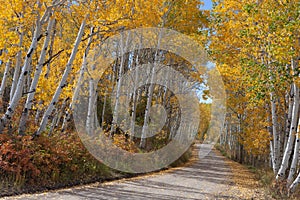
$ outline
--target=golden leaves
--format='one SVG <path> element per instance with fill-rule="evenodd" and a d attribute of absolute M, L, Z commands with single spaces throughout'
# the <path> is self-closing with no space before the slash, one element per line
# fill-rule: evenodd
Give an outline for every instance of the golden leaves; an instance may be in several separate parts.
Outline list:
<path fill-rule="evenodd" d="M 269 138 L 269 134 L 266 129 L 267 113 L 266 105 L 269 100 L 269 93 L 274 90 L 277 95 L 285 94 L 285 91 L 293 80 L 289 70 L 291 63 L 291 59 L 296 55 L 297 43 L 297 30 L 300 30 L 299 21 L 294 21 L 297 19 L 299 10 L 295 5 L 297 1 L 292 1 L 293 3 L 278 3 L 272 0 L 259 2 L 253 0 L 247 1 L 242 0 L 236 1 L 232 0 L 222 1 L 217 1 L 217 5 L 212 12 L 210 28 L 209 45 L 212 51 L 212 54 L 219 64 L 217 65 L 223 77 L 228 94 L 228 104 L 232 109 L 230 112 L 244 116 L 242 134 L 242 142 L 248 150 L 254 150 L 258 152 L 264 152 L 268 146 Z M 282 106 L 278 106 L 280 110 L 280 115 L 284 115 Z M 299 84 L 298 78 L 294 81 Z"/>

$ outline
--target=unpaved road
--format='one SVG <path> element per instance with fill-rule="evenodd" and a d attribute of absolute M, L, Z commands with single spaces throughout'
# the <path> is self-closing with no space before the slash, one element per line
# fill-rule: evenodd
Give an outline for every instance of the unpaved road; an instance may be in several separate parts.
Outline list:
<path fill-rule="evenodd" d="M 128 179 L 106 183 L 101 183 L 85 186 L 78 187 L 39 194 L 29 195 L 24 195 L 4 198 L 4 199 L 15 200 L 40 200 L 44 199 L 57 200 L 102 199 L 144 199 L 163 200 L 186 199 L 239 199 L 228 192 L 234 183 L 229 178 L 232 174 L 231 168 L 226 163 L 223 157 L 213 151 L 212 151 L 203 159 L 197 158 L 197 153 L 194 157 L 194 161 L 186 166 L 155 174 L 131 179 Z M 200 147 L 197 145 L 196 150 Z"/>

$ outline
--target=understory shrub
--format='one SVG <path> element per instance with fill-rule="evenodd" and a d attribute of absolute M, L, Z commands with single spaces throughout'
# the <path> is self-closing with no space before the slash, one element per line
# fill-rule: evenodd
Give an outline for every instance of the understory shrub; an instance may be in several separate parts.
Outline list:
<path fill-rule="evenodd" d="M 27 190 L 35 190 L 41 188 L 55 188 L 60 186 L 78 184 L 110 177 L 110 169 L 100 162 L 92 157 L 84 147 L 76 133 L 62 134 L 56 133 L 51 136 L 42 135 L 34 139 L 30 136 L 22 136 L 16 135 L 0 134 L 0 193 L 1 195 L 18 193 L 18 191 Z"/>

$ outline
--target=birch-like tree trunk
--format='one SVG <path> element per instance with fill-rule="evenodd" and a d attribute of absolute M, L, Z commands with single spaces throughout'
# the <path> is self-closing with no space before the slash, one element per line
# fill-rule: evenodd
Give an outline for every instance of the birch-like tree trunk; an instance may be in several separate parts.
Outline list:
<path fill-rule="evenodd" d="M 82 79 L 87 69 L 87 57 L 89 53 L 91 44 L 92 44 L 93 38 L 94 27 L 91 27 L 90 29 L 90 33 L 86 49 L 85 50 L 82 61 L 82 65 L 79 71 L 79 75 L 77 83 L 77 88 L 79 83 L 80 84 L 82 83 Z M 72 116 L 71 112 L 73 104 L 75 99 L 78 95 L 78 91 L 76 90 L 75 90 L 70 104 L 68 109 L 66 109 L 62 125 L 61 131 L 64 132 L 66 129 L 68 125 L 71 120 Z"/>
<path fill-rule="evenodd" d="M 277 112 L 276 109 L 276 100 L 275 93 L 273 92 L 270 93 L 271 107 L 271 113 L 272 117 L 271 118 L 272 122 L 272 126 L 273 142 L 274 160 L 275 168 L 275 172 L 276 174 L 278 170 L 280 165 L 279 156 L 280 150 L 280 146 L 278 128 Z"/>
<path fill-rule="evenodd" d="M 271 140 L 270 142 L 270 160 L 271 158 L 270 166 L 273 170 L 274 174 L 276 174 L 275 167 L 274 159 L 274 155 L 273 144 Z"/>
<path fill-rule="evenodd" d="M 6 64 L 5 70 L 3 76 L 1 83 L 0 92 L 0 97 L 2 100 L 6 86 L 6 82 L 8 77 L 8 75 L 10 68 L 10 62 L 9 60 Z"/>
<path fill-rule="evenodd" d="M 115 133 L 118 121 L 118 117 L 119 113 L 118 112 L 120 100 L 120 94 L 122 82 L 122 78 L 124 69 L 125 58 L 124 57 L 124 52 L 126 52 L 126 48 L 128 47 L 128 43 L 129 41 L 130 35 L 127 36 L 127 39 L 125 45 L 124 44 L 124 36 L 121 32 L 121 42 L 120 46 L 121 60 L 119 73 L 118 78 L 117 88 L 116 93 L 116 99 L 113 114 L 113 119 L 110 132 L 110 138 L 113 138 L 114 133 Z"/>
<path fill-rule="evenodd" d="M 64 132 L 66 129 L 68 125 L 68 123 L 71 119 L 71 108 L 72 104 L 71 103 L 68 109 L 66 109 L 63 120 L 62 126 L 61 128 L 61 132 Z"/>
<path fill-rule="evenodd" d="M 287 142 L 289 137 L 289 132 L 291 127 L 292 115 L 293 108 L 294 102 L 294 93 L 293 89 L 294 87 L 292 83 L 291 87 L 290 92 L 288 95 L 288 110 L 286 122 L 285 129 L 286 127 L 285 133 L 285 137 L 283 149 L 286 149 Z"/>
<path fill-rule="evenodd" d="M 152 103 L 152 101 L 153 93 L 155 85 L 151 83 L 153 83 L 155 82 L 157 66 L 158 58 L 158 49 L 157 52 L 156 51 L 155 56 L 152 70 L 151 71 L 151 75 L 150 84 L 147 96 L 147 102 L 145 112 L 144 121 L 142 129 L 141 139 L 140 144 L 140 148 L 145 148 L 146 144 L 146 140 L 149 130 L 149 125 L 150 114 L 150 110 Z M 160 39 L 159 37 L 158 47 L 159 49 L 160 43 Z"/>
<path fill-rule="evenodd" d="M 296 178 L 293 182 L 292 181 L 293 177 L 296 171 L 296 166 L 298 162 L 297 158 L 294 158 L 299 155 L 299 145 L 300 147 L 299 142 L 300 144 L 299 139 L 299 133 L 298 131 L 297 138 L 297 139 L 294 150 L 295 150 L 295 151 L 291 167 L 291 169 L 288 179 L 288 183 L 289 189 L 290 192 L 294 192 L 297 186 L 299 185 L 300 181 L 300 172 L 298 172 L 298 174 Z M 289 184 L 292 182 L 293 183 L 289 186 Z"/>
<path fill-rule="evenodd" d="M 133 93 L 132 98 L 133 101 L 132 106 L 131 116 L 130 123 L 130 140 L 132 141 L 135 136 L 135 126 L 136 116 L 137 102 L 138 94 L 136 85 L 137 85 L 139 73 L 138 75 L 138 68 L 137 66 L 135 73 L 135 77 Z"/>
<path fill-rule="evenodd" d="M 72 65 L 76 55 L 79 45 L 81 41 L 82 35 L 83 37 L 84 29 L 86 24 L 86 20 L 84 19 L 80 27 L 72 52 L 68 61 L 64 72 L 61 80 L 56 90 L 48 107 L 43 116 L 38 130 L 36 131 L 35 135 L 37 136 L 41 134 L 45 129 L 48 122 L 48 119 L 51 114 L 53 110 L 55 105 L 57 102 L 62 90 L 67 84 L 67 78 L 72 69 Z"/>
<path fill-rule="evenodd" d="M 296 139 L 294 147 L 294 152 L 292 161 L 288 177 L 287 182 L 287 186 L 290 186 L 291 182 L 292 183 L 294 176 L 295 175 L 298 162 L 299 151 L 300 143 L 300 139 L 299 135 L 300 133 L 300 129 L 299 127 L 300 121 L 298 121 L 296 137 Z"/>
<path fill-rule="evenodd" d="M 300 181 L 300 172 L 294 181 L 289 188 L 289 190 L 290 192 L 294 192 L 297 186 L 299 185 Z"/>
<path fill-rule="evenodd" d="M 299 96 L 299 89 L 295 82 L 294 84 L 293 82 L 294 92 L 294 103 L 292 115 L 292 119 L 291 126 L 289 134 L 289 136 L 285 151 L 284 152 L 283 158 L 280 169 L 279 170 L 276 176 L 277 181 L 280 178 L 285 178 L 285 173 L 289 165 L 289 162 L 291 154 L 293 150 L 293 146 L 295 139 L 296 132 L 298 124 L 299 106 L 300 101 Z M 292 63 L 292 68 L 295 73 L 295 66 L 293 62 Z"/>
<path fill-rule="evenodd" d="M 95 108 L 95 104 L 97 100 L 96 92 L 96 88 L 97 86 L 94 79 L 90 77 L 89 84 L 89 101 L 87 118 L 86 123 L 86 128 L 88 133 L 91 134 L 95 127 L 95 113 L 96 115 Z M 86 59 L 90 49 L 90 45 L 92 41 L 92 37 L 90 37 L 88 42 L 88 46 L 86 49 L 85 54 L 83 60 L 83 65 L 85 69 L 86 67 Z M 91 36 L 93 32 L 93 28 L 91 28 L 90 33 Z M 92 66 L 92 70 L 95 70 L 95 66 Z"/>
<path fill-rule="evenodd" d="M 36 24 L 33 38 L 31 42 L 31 44 L 26 55 L 23 67 L 16 87 L 16 91 L 15 91 L 11 101 L 6 112 L 2 117 L 0 121 L 0 132 L 1 134 L 3 130 L 8 121 L 11 119 L 14 112 L 17 106 L 22 95 L 24 84 L 26 79 L 29 74 L 28 75 L 28 70 L 30 67 L 32 56 L 34 52 L 41 37 L 42 20 L 44 17 L 41 18 L 39 14 L 36 20 Z M 44 15 L 45 16 L 49 10 L 47 8 L 47 10 Z"/>
<path fill-rule="evenodd" d="M 39 59 L 38 64 L 36 67 L 36 69 L 27 97 L 24 109 L 22 113 L 19 125 L 19 134 L 23 135 L 26 129 L 26 125 L 28 118 L 29 112 L 31 109 L 35 94 L 38 83 L 42 70 L 43 64 L 44 64 L 48 46 L 49 45 L 50 37 L 50 33 L 52 30 L 55 21 L 54 19 L 50 19 L 46 31 L 46 35 L 42 49 L 40 55 Z"/>
<path fill-rule="evenodd" d="M 140 51 L 142 47 L 142 43 L 140 41 L 139 48 L 139 49 L 136 56 L 135 63 L 135 73 L 133 90 L 132 99 L 133 101 L 131 111 L 130 128 L 130 139 L 132 142 L 135 136 L 135 129 L 136 113 L 138 98 L 138 91 L 137 84 L 138 86 L 139 68 L 139 58 L 141 51 Z"/>
<path fill-rule="evenodd" d="M 285 139 L 286 139 L 285 134 L 286 129 L 285 125 L 286 124 L 281 122 L 285 122 L 286 118 L 287 117 L 283 114 L 282 113 L 279 117 L 281 118 L 278 121 L 278 129 L 279 145 L 278 143 L 279 147 L 279 163 L 281 163 L 283 159 L 283 155 L 284 149 L 283 150 Z M 278 99 L 278 106 L 279 108 L 277 109 L 282 110 L 280 109 L 284 110 L 285 108 L 286 107 L 281 108 L 279 107 L 282 107 L 281 102 L 279 97 Z M 279 167 L 278 168 L 279 170 Z"/>
<path fill-rule="evenodd" d="M 14 69 L 14 73 L 13 77 L 12 84 L 10 92 L 10 102 L 11 102 L 15 93 L 16 87 L 19 79 L 21 66 L 22 58 L 22 52 L 21 48 L 23 43 L 23 33 L 21 32 L 19 36 L 20 40 L 19 38 L 19 46 L 20 50 L 18 52 L 16 56 L 16 64 Z"/>
<path fill-rule="evenodd" d="M 271 158 L 270 162 L 270 166 L 273 170 L 274 174 L 275 174 L 278 172 L 276 171 L 275 158 L 274 145 L 273 141 L 270 141 L 270 158 Z M 270 133 L 270 137 L 274 136 L 273 135 L 273 130 L 272 126 L 268 126 L 267 128 L 269 133 Z M 269 114 L 267 114 L 267 121 L 269 125 L 271 122 L 271 120 Z M 267 113 L 270 113 L 270 108 L 269 104 L 266 105 L 267 111 Z"/>
<path fill-rule="evenodd" d="M 294 150 L 293 157 L 287 181 L 287 186 L 289 187 L 293 180 L 294 175 L 296 172 L 296 168 L 297 168 L 299 153 L 300 141 L 299 132 L 300 134 L 300 129 L 299 124 L 300 126 L 300 122 L 299 111 L 298 114 L 298 120 L 296 126 L 296 140 L 294 146 Z M 295 101 L 298 105 L 299 107 L 300 99 L 300 92 L 298 87 L 298 91 L 295 90 Z M 291 61 L 292 69 L 295 70 L 296 70 L 296 62 L 293 58 Z M 295 72 L 295 76 L 296 74 L 298 76 L 299 74 Z M 295 89 L 296 87 L 297 87 L 295 83 L 294 84 Z"/>
<path fill-rule="evenodd" d="M 299 153 L 299 131 L 300 117 L 299 120 L 297 127 L 297 136 L 294 150 L 294 154 L 298 154 L 293 157 L 291 169 L 291 173 L 295 173 L 295 170 L 294 165 L 297 165 L 298 163 L 296 156 L 298 157 Z M 290 186 L 289 189 L 290 192 L 294 192 L 297 186 L 299 185 L 300 181 L 300 173 L 298 170 L 298 174 L 296 178 Z M 299 61 L 295 60 L 297 59 L 292 59 L 292 61 L 291 63 L 293 71 L 295 72 L 295 69 L 298 69 L 299 67 Z M 295 96 L 299 98 L 296 100 L 295 98 L 294 103 L 297 102 L 298 107 L 299 105 L 299 99 L 300 101 L 299 94 L 299 89 L 298 91 L 294 91 Z M 295 83 L 294 82 L 294 87 L 297 87 Z M 295 73 L 295 75 L 299 76 L 298 72 L 297 74 Z M 291 179 L 292 181 L 292 177 L 288 177 Z M 291 176 L 294 174 L 290 174 Z"/>
<path fill-rule="evenodd" d="M 99 126 L 103 129 L 104 128 L 105 114 L 106 106 L 107 102 L 107 98 L 108 88 L 105 89 L 103 104 L 102 112 L 101 119 L 101 126 Z"/>
<path fill-rule="evenodd" d="M 94 27 L 91 27 L 90 29 L 90 33 L 86 49 L 85 50 L 82 60 L 82 65 L 79 71 L 79 75 L 76 88 L 77 86 L 78 88 L 78 84 L 81 84 L 83 76 L 86 71 L 87 65 L 87 57 L 89 53 L 91 43 L 92 43 L 93 38 L 92 36 L 94 31 Z M 75 90 L 70 103 L 69 108 L 66 109 L 65 112 L 61 129 L 61 132 L 64 132 L 66 129 L 68 125 L 71 120 L 72 115 L 71 112 L 72 108 L 75 98 L 77 98 L 78 94 L 78 90 Z"/>
<path fill-rule="evenodd" d="M 95 90 L 96 91 L 95 87 L 96 87 L 95 81 L 91 78 L 90 77 L 89 84 L 89 101 L 87 117 L 86 123 L 86 127 L 88 134 L 92 134 L 92 132 L 94 129 L 95 112 L 96 94 Z"/>
<path fill-rule="evenodd" d="M 50 62 L 53 55 L 53 49 L 56 33 L 56 25 L 57 23 L 55 19 L 52 29 L 53 30 L 51 36 L 48 53 L 49 61 L 48 60 L 46 67 L 47 65 L 47 69 L 45 74 L 45 78 L 49 78 L 50 70 L 50 68 L 51 62 Z"/>

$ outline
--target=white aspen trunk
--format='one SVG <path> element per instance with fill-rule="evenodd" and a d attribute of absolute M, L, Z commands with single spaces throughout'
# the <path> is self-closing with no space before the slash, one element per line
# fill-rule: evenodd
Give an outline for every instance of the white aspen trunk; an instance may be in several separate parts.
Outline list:
<path fill-rule="evenodd" d="M 293 180 L 294 175 L 296 172 L 296 168 L 297 168 L 299 153 L 300 141 L 299 134 L 300 130 L 299 123 L 300 125 L 299 111 L 298 114 L 298 122 L 296 125 L 296 139 L 294 147 L 294 152 L 292 161 L 287 181 L 287 187 L 289 187 Z M 297 92 L 297 90 L 295 90 L 295 102 L 299 107 L 300 100 L 299 91 L 299 87 Z M 291 63 L 292 69 L 295 70 L 297 65 L 295 60 L 293 59 L 292 58 Z M 294 82 L 294 87 L 297 88 L 296 84 Z"/>
<path fill-rule="evenodd" d="M 3 76 L 1 83 L 0 92 L 0 97 L 2 100 L 6 86 L 6 82 L 7 80 L 10 67 L 10 62 L 9 60 L 6 64 L 5 70 Z"/>
<path fill-rule="evenodd" d="M 118 81 L 116 94 L 116 98 L 115 105 L 113 113 L 113 119 L 111 127 L 110 136 L 110 138 L 113 138 L 114 133 L 115 133 L 118 121 L 118 114 L 120 93 L 122 83 L 122 79 L 124 68 L 124 52 L 126 52 L 125 48 L 127 48 L 130 36 L 129 34 L 127 37 L 125 47 L 123 43 L 124 39 L 124 36 L 121 32 L 121 42 L 120 46 L 121 58 L 120 68 L 118 78 L 119 76 Z"/>
<path fill-rule="evenodd" d="M 228 143 L 228 139 L 229 141 L 228 137 L 229 139 L 229 127 L 228 129 L 229 125 L 227 121 L 226 132 L 224 141 L 225 145 L 225 149 Z"/>
<path fill-rule="evenodd" d="M 86 128 L 88 133 L 91 134 L 93 129 L 94 129 L 95 113 L 95 103 L 97 99 L 96 96 L 96 85 L 93 79 L 94 78 L 90 78 L 89 83 L 89 101 L 88 112 L 86 122 Z M 81 83 L 81 81 L 83 74 L 86 69 L 87 61 L 87 57 L 89 53 L 90 47 L 92 40 L 92 35 L 89 39 L 87 47 L 84 54 L 82 66 L 82 70 L 80 72 L 79 82 L 77 83 Z M 93 33 L 93 28 L 94 30 L 93 26 L 90 30 L 90 35 L 94 34 Z M 93 70 L 95 70 L 93 65 L 92 71 Z M 75 94 L 74 97 L 77 96 L 77 94 Z"/>
<path fill-rule="evenodd" d="M 94 130 L 94 122 L 95 114 L 94 116 L 95 110 L 95 101 L 96 97 L 95 92 L 95 84 L 93 79 L 91 78 L 89 81 L 89 100 L 88 111 L 86 123 L 86 128 L 89 135 L 91 135 L 93 130 Z"/>
<path fill-rule="evenodd" d="M 299 185 L 300 181 L 300 172 L 298 172 L 298 174 L 296 178 L 290 186 L 289 188 L 289 192 L 294 192 L 297 186 Z M 298 126 L 297 131 L 298 129 L 297 140 L 295 146 L 295 148 L 296 152 L 294 152 L 299 154 L 299 123 Z M 298 62 L 293 59 L 292 58 L 292 62 L 291 62 L 293 70 L 298 69 L 299 65 Z M 298 95 L 295 95 L 299 98 L 299 91 L 296 93 L 296 91 L 293 92 L 296 94 Z M 297 100 L 295 99 L 295 103 L 297 101 L 298 105 L 299 107 L 299 99 Z M 295 86 L 296 86 L 295 82 L 294 85 Z M 298 149 L 297 147 L 298 145 Z M 294 159 L 293 160 L 294 162 Z"/>
<path fill-rule="evenodd" d="M 226 149 L 228 134 L 228 122 L 226 119 L 225 123 L 226 123 L 224 134 L 224 140 L 223 145 Z"/>
<path fill-rule="evenodd" d="M 142 47 L 140 42 L 139 47 L 139 49 L 136 57 L 135 64 L 136 67 L 135 72 L 134 87 L 133 92 L 133 96 L 132 101 L 133 99 L 132 108 L 130 126 L 130 139 L 132 142 L 135 136 L 135 126 L 136 116 L 136 112 L 138 97 L 138 90 L 137 86 L 138 82 L 139 73 L 138 69 L 139 63 L 140 50 Z"/>
<path fill-rule="evenodd" d="M 289 190 L 290 192 L 294 192 L 297 186 L 299 185 L 300 181 L 300 172 L 298 175 L 291 185 L 290 184 Z"/>
<path fill-rule="evenodd" d="M 274 155 L 273 144 L 271 140 L 270 142 L 270 152 L 271 162 L 271 166 L 273 170 L 274 174 L 276 174 L 275 166 L 274 159 Z"/>
<path fill-rule="evenodd" d="M 299 131 L 300 131 L 299 128 L 300 128 L 299 125 L 300 121 L 298 121 L 297 128 L 296 139 L 294 147 L 294 152 L 292 162 L 289 173 L 287 181 L 287 186 L 289 187 L 293 180 L 294 174 L 295 176 L 298 161 L 299 151 L 300 144 Z"/>
<path fill-rule="evenodd" d="M 285 135 L 285 127 L 282 123 L 278 123 L 278 129 L 279 145 L 278 143 L 279 147 L 279 160 L 278 158 L 279 163 L 281 163 L 283 158 L 283 154 L 284 148 L 283 150 L 284 145 Z M 284 115 L 280 115 L 280 117 L 279 122 L 284 122 L 286 120 L 286 116 Z M 281 105 L 280 98 L 278 98 L 278 104 L 280 108 Z M 283 109 L 285 109 L 284 107 Z"/>
<path fill-rule="evenodd" d="M 82 65 L 79 72 L 79 78 L 78 76 L 77 87 L 79 83 L 80 84 L 81 84 L 83 76 L 86 70 L 87 64 L 87 58 L 90 48 L 90 46 L 92 42 L 92 36 L 94 28 L 92 26 L 90 30 L 90 35 L 87 46 L 84 53 L 83 58 Z M 71 102 L 68 109 L 67 109 L 65 113 L 61 130 L 61 132 L 64 132 L 66 130 L 68 123 L 71 119 L 71 112 L 73 104 L 74 101 L 78 94 L 78 92 L 79 91 L 75 90 L 71 100 Z"/>
<path fill-rule="evenodd" d="M 104 126 L 105 114 L 106 107 L 107 99 L 108 88 L 106 88 L 104 96 L 103 108 L 102 109 L 101 124 L 101 125 L 102 130 Z"/>
<path fill-rule="evenodd" d="M 167 98 L 169 103 L 170 103 L 170 96 L 167 95 L 170 95 L 167 88 L 169 88 L 172 83 L 173 85 L 173 79 L 170 79 L 169 75 L 169 71 L 167 71 L 165 82 L 165 87 L 162 88 L 163 91 L 162 102 L 163 107 L 167 108 L 168 106 L 167 113 L 169 116 L 167 120 L 167 126 L 171 127 L 168 139 L 169 141 L 173 139 L 175 137 L 176 133 L 175 123 L 173 125 L 172 120 L 171 113 L 170 113 L 172 109 L 171 110 L 171 105 L 167 105 Z M 170 62 L 169 60 L 169 65 L 173 65 L 174 63 L 172 56 Z M 177 120 L 178 116 L 176 116 L 175 119 L 175 121 Z"/>
<path fill-rule="evenodd" d="M 145 148 L 146 144 L 146 139 L 149 129 L 148 125 L 150 116 L 150 110 L 152 103 L 152 99 L 154 87 L 154 85 L 152 84 L 149 87 L 149 89 L 147 97 L 147 102 L 145 112 L 144 121 L 142 129 L 141 139 L 140 144 L 140 148 Z M 156 67 L 156 63 L 154 63 L 153 66 L 151 74 L 151 84 L 155 79 Z"/>
<path fill-rule="evenodd" d="M 14 73 L 13 77 L 12 84 L 10 92 L 10 102 L 12 101 L 15 91 L 19 78 L 21 66 L 22 54 L 22 50 L 19 50 L 16 56 L 16 65 L 14 69 Z M 19 46 L 20 49 L 22 47 L 23 39 L 23 33 L 20 33 Z"/>
<path fill-rule="evenodd" d="M 294 144 L 297 127 L 298 123 L 299 103 L 299 90 L 298 86 L 294 83 L 293 82 L 294 92 L 294 103 L 292 115 L 292 119 L 291 126 L 289 134 L 289 136 L 285 151 L 284 152 L 282 163 L 280 168 L 277 174 L 276 179 L 285 178 L 285 174 L 287 167 L 288 169 L 290 157 L 293 149 L 293 144 Z M 292 59 L 292 68 L 295 73 L 295 65 Z"/>
<path fill-rule="evenodd" d="M 62 125 L 61 132 L 64 132 L 66 130 L 69 120 L 70 122 L 71 116 L 70 110 L 71 111 L 70 109 L 71 109 L 71 103 L 68 109 L 67 109 L 64 116 Z"/>
<path fill-rule="evenodd" d="M 156 49 L 153 66 L 151 73 L 151 80 L 150 84 L 147 98 L 147 102 L 144 119 L 144 125 L 143 123 L 141 138 L 139 147 L 141 148 L 145 148 L 146 144 L 146 139 L 149 129 L 148 125 L 150 114 L 150 108 L 152 103 L 152 99 L 154 87 L 154 84 L 152 84 L 154 81 L 156 77 L 156 67 L 158 60 L 159 55 L 158 49 L 159 51 L 161 40 L 162 34 L 160 31 L 158 38 L 157 51 Z M 164 20 L 163 23 L 162 28 L 164 25 Z"/>
<path fill-rule="evenodd" d="M 275 172 L 277 173 L 278 170 L 280 165 L 279 157 L 280 151 L 279 138 L 278 127 L 278 123 L 276 109 L 276 102 L 275 93 L 273 92 L 270 93 L 271 103 L 271 110 L 272 118 L 271 116 L 272 121 L 273 139 L 273 146 L 274 156 Z"/>
<path fill-rule="evenodd" d="M 150 117 L 150 109 L 152 104 L 152 100 L 154 88 L 154 84 L 150 84 L 153 83 L 155 81 L 156 75 L 156 67 L 157 63 L 158 52 L 156 52 L 155 57 L 155 58 L 153 66 L 151 73 L 151 79 L 147 97 L 147 102 L 145 112 L 144 121 L 142 129 L 141 139 L 140 144 L 140 148 L 145 148 L 146 144 L 146 139 L 149 131 L 149 127 L 148 125 Z"/>
<path fill-rule="evenodd" d="M 51 39 L 48 52 L 49 58 L 50 59 L 52 58 L 53 54 L 53 48 L 55 39 L 56 29 L 56 21 L 54 18 L 54 23 L 52 28 L 53 30 L 51 35 Z M 49 78 L 50 68 L 51 63 L 49 59 L 49 62 L 47 64 L 47 69 L 45 74 L 45 78 Z"/>
<path fill-rule="evenodd" d="M 45 129 L 48 121 L 48 119 L 51 114 L 53 110 L 55 105 L 57 102 L 62 90 L 67 84 L 67 78 L 72 69 L 72 65 L 76 55 L 79 45 L 81 41 L 82 35 L 83 37 L 84 29 L 86 24 L 86 20 L 83 20 L 79 31 L 71 54 L 65 69 L 64 73 L 60 82 L 57 88 L 49 105 L 47 109 L 44 114 L 38 130 L 36 131 L 35 135 L 37 136 L 41 134 Z"/>
<path fill-rule="evenodd" d="M 28 94 L 29 94 L 30 84 L 31 80 L 31 76 L 27 76 L 27 77 L 24 84 L 23 91 L 23 95 Z M 32 70 L 32 66 L 31 63 L 28 69 L 28 74 L 31 74 Z"/>
<path fill-rule="evenodd" d="M 107 102 L 107 96 L 109 92 L 109 86 L 107 86 L 105 90 L 104 95 L 103 105 L 101 117 L 101 128 L 103 131 L 105 120 L 105 114 Z M 113 74 L 109 76 L 109 78 L 112 84 L 114 81 L 114 74 L 113 76 L 114 72 Z"/>
<path fill-rule="evenodd" d="M 270 150 L 271 166 L 273 170 L 274 174 L 277 174 L 275 162 L 275 157 L 274 146 L 273 141 L 270 141 Z M 273 129 L 272 127 L 268 127 L 268 131 L 269 131 L 271 137 L 273 135 L 272 131 Z M 270 108 L 268 104 L 267 105 L 267 111 L 268 113 L 270 112 Z M 268 123 L 270 123 L 270 117 L 268 114 L 267 120 Z"/>
<path fill-rule="evenodd" d="M 129 132 L 131 128 L 130 126 L 131 124 L 131 118 L 127 117 L 124 117 L 124 113 L 122 118 L 123 120 L 122 124 L 123 123 L 124 123 L 123 130 L 125 133 L 127 138 L 129 136 Z M 131 98 L 132 94 L 130 93 L 130 89 L 128 86 L 126 93 L 125 105 L 130 105 Z M 129 112 L 129 109 L 127 110 L 123 110 L 123 112 Z M 127 107 L 129 108 L 129 106 Z"/>
<path fill-rule="evenodd" d="M 130 129 L 130 140 L 132 141 L 135 136 L 135 126 L 136 116 L 137 100 L 137 89 L 136 85 L 138 81 L 138 76 L 139 76 L 138 72 L 138 68 L 136 68 L 135 75 L 134 89 L 133 96 L 132 110 L 131 114 Z"/>
<path fill-rule="evenodd" d="M 43 65 L 45 60 L 46 54 L 47 49 L 49 44 L 50 38 L 50 33 L 53 27 L 54 21 L 54 19 L 51 19 L 48 24 L 46 31 L 46 35 L 42 49 L 40 55 L 39 59 L 38 64 L 36 67 L 35 75 L 34 75 L 27 97 L 23 112 L 22 113 L 19 125 L 19 134 L 23 135 L 26 129 L 26 124 L 28 119 L 29 111 L 30 111 L 32 107 L 32 103 L 34 99 L 35 94 L 38 83 L 42 70 Z"/>
<path fill-rule="evenodd" d="M 109 95 L 109 87 L 108 85 L 105 91 L 104 102 L 102 112 L 101 122 L 101 126 L 102 130 L 104 128 L 105 116 L 105 112 L 107 104 L 107 95 Z M 112 74 L 110 76 L 110 82 L 113 83 L 114 83 L 115 79 L 115 75 L 114 71 L 115 73 L 116 64 L 113 65 Z M 111 91 L 115 90 L 114 89 L 114 84 L 112 84 Z"/>
<path fill-rule="evenodd" d="M 293 84 L 291 88 L 291 89 L 288 99 L 289 102 L 288 111 L 286 122 L 285 138 L 284 143 L 284 148 L 282 149 L 286 149 L 287 142 L 289 137 L 289 132 L 291 127 L 292 115 L 293 108 L 294 102 L 294 97 Z"/>
<path fill-rule="evenodd" d="M 41 34 L 41 19 L 39 15 L 38 16 L 36 21 L 36 25 L 33 39 L 32 40 L 30 47 L 26 55 L 24 65 L 22 69 L 21 74 L 19 78 L 15 93 L 14 94 L 12 99 L 6 112 L 2 117 L 0 121 L 0 132 L 1 134 L 4 128 L 4 127 L 10 119 L 11 119 L 17 105 L 22 95 L 24 85 L 26 78 L 29 74 L 28 75 L 28 70 L 30 67 L 30 65 L 33 53 L 36 50 L 37 44 L 40 38 Z"/>
<path fill-rule="evenodd" d="M 169 75 L 169 71 L 167 71 L 166 77 L 165 82 L 166 80 L 164 93 L 162 99 L 162 104 L 165 108 L 166 106 L 166 102 L 168 94 L 168 89 L 170 86 L 170 80 L 171 82 Z M 172 66 L 173 62 L 173 61 L 172 58 L 169 64 L 171 64 Z"/>
<path fill-rule="evenodd" d="M 165 108 L 167 100 L 168 93 L 169 79 L 168 81 L 169 76 L 167 73 L 167 81 L 166 79 L 167 83 L 167 86 L 164 92 L 162 103 Z"/>

